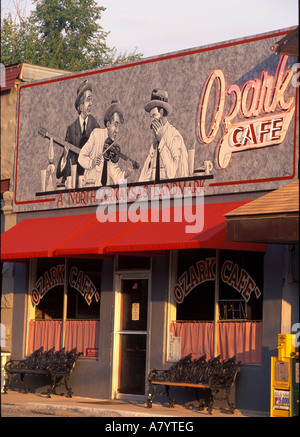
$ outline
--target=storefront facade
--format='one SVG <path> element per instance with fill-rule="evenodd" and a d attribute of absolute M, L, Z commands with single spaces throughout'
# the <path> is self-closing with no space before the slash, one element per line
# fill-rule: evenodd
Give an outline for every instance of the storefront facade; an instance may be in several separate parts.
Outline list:
<path fill-rule="evenodd" d="M 285 330 L 290 333 L 298 320 L 298 245 L 267 244 L 263 241 L 229 241 L 226 237 L 226 214 L 268 193 L 298 180 L 298 89 L 294 83 L 296 57 L 278 56 L 270 48 L 291 29 L 143 60 L 136 63 L 31 83 L 19 87 L 13 211 L 17 214 L 17 225 L 2 236 L 2 261 L 14 263 L 15 280 L 11 355 L 19 359 L 42 346 L 46 349 L 76 348 L 83 354 L 71 378 L 75 394 L 103 398 L 146 398 L 149 390 L 147 376 L 152 368 L 167 368 L 185 355 L 229 358 L 235 354 L 242 363 L 235 391 L 236 407 L 265 411 L 269 408 L 270 357 L 277 353 L 277 334 Z M 87 127 L 75 121 L 74 104 L 78 114 L 88 112 Z M 86 135 L 84 144 L 79 138 L 84 128 Z M 41 390 L 41 382 L 34 378 L 37 390 Z M 189 394 L 179 394 L 185 402 Z"/>

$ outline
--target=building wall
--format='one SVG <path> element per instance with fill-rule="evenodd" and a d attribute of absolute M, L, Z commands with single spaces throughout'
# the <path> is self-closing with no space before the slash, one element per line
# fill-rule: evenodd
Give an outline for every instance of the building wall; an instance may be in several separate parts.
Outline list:
<path fill-rule="evenodd" d="M 1 345 L 3 351 L 11 351 L 12 343 L 12 339 L 11 335 L 12 329 L 13 305 L 13 301 L 14 293 L 13 295 L 14 285 L 14 280 L 13 275 L 14 263 L 3 263 L 2 270 L 2 278 L 1 301 L 1 324 L 3 324 L 5 328 L 5 345 Z"/>
<path fill-rule="evenodd" d="M 17 90 L 15 87 L 11 89 L 3 92 L 1 92 L 1 179 L 10 179 L 11 185 L 13 182 L 13 177 L 15 144 L 17 105 Z"/>
<path fill-rule="evenodd" d="M 16 87 L 1 93 L 1 173 L 1 180 L 8 179 L 11 189 L 13 185 L 14 158 L 15 148 L 15 136 L 16 124 L 17 102 L 17 92 Z M 11 333 L 12 329 L 14 280 L 13 275 L 13 263 L 3 263 L 2 269 L 1 290 L 1 323 L 4 324 L 6 332 L 6 343 L 3 350 L 11 352 L 12 342 Z M 1 197 L 1 233 L 7 230 L 16 223 L 16 214 L 12 214 L 12 202 L 13 196 L 12 192 L 5 192 Z"/>
<path fill-rule="evenodd" d="M 26 344 L 27 322 L 28 294 L 28 276 L 29 272 L 27 263 L 14 263 L 14 292 L 13 315 L 12 324 L 13 322 L 12 333 L 12 345 L 11 354 L 13 359 L 20 359 L 24 357 L 26 352 Z"/>
<path fill-rule="evenodd" d="M 149 371 L 154 368 L 162 368 L 165 364 L 166 353 L 165 352 L 166 345 L 167 317 L 167 308 L 169 284 L 169 255 L 163 255 L 158 257 L 153 258 L 152 263 L 151 313 L 150 338 L 150 354 Z"/>

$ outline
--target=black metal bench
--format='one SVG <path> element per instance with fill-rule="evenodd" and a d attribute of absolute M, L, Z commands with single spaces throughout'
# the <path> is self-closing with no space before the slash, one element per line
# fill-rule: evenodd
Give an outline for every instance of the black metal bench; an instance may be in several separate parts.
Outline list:
<path fill-rule="evenodd" d="M 240 366 L 240 362 L 236 362 L 235 356 L 227 360 L 222 361 L 220 356 L 209 360 L 206 359 L 206 355 L 192 361 L 190 354 L 179 361 L 168 370 L 163 370 L 155 369 L 151 370 L 148 376 L 148 380 L 151 386 L 153 394 L 149 393 L 147 401 L 147 406 L 151 409 L 153 400 L 156 394 L 162 395 L 166 395 L 169 401 L 170 407 L 174 407 L 175 402 L 169 393 L 170 387 L 177 387 L 192 388 L 195 390 L 196 398 L 199 404 L 199 409 L 203 410 L 206 402 L 199 396 L 201 390 L 206 389 L 208 396 L 207 405 L 209 414 L 211 414 L 216 396 L 222 389 L 225 393 L 224 399 L 226 399 L 231 413 L 234 413 L 235 407 L 233 403 L 229 400 L 231 390 L 235 382 L 238 371 Z M 165 386 L 165 392 L 157 392 L 157 386 Z"/>
<path fill-rule="evenodd" d="M 35 351 L 24 360 L 11 360 L 6 363 L 4 367 L 8 379 L 5 383 L 3 390 L 6 393 L 12 382 L 20 382 L 23 386 L 25 393 L 29 393 L 29 388 L 24 382 L 24 375 L 43 375 L 51 377 L 51 386 L 47 391 L 47 396 L 50 398 L 53 391 L 56 387 L 64 383 L 69 397 L 72 397 L 73 392 L 72 391 L 68 384 L 71 372 L 74 370 L 75 364 L 78 358 L 83 353 L 78 353 L 76 348 L 70 351 L 65 352 L 65 348 L 55 352 L 53 348 L 44 352 L 42 347 Z M 21 375 L 18 380 L 17 375 Z"/>

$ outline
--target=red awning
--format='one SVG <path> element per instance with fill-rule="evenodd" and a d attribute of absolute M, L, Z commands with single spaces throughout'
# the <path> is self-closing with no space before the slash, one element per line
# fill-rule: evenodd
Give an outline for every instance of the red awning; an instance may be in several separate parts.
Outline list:
<path fill-rule="evenodd" d="M 186 221 L 184 213 L 181 207 L 164 208 L 164 212 L 156 210 L 149 210 L 141 211 L 140 220 L 133 224 L 127 213 L 123 213 L 116 217 L 112 214 L 108 215 L 106 223 L 99 223 L 96 217 L 86 228 L 81 230 L 77 234 L 61 244 L 55 249 L 53 255 L 62 256 L 86 254 L 92 255 L 126 253 L 148 253 L 176 249 L 207 248 L 256 251 L 265 251 L 265 244 L 254 244 L 230 242 L 226 240 L 226 222 L 224 214 L 248 202 L 230 202 L 226 203 L 208 204 L 204 206 L 204 225 L 201 232 L 187 233 L 187 226 L 194 225 Z M 162 221 L 163 216 L 167 221 Z"/>
<path fill-rule="evenodd" d="M 183 221 L 176 221 L 175 217 L 180 217 L 179 207 L 170 207 L 170 221 L 164 222 L 160 220 L 157 222 L 139 222 L 137 226 L 133 227 L 117 237 L 114 241 L 107 242 L 104 253 L 116 253 L 152 251 L 159 251 L 177 249 L 208 248 L 237 250 L 260 251 L 265 251 L 265 244 L 253 244 L 230 242 L 226 240 L 226 221 L 224 214 L 234 209 L 237 205 L 241 206 L 248 202 L 230 202 L 224 203 L 208 204 L 204 205 L 204 215 L 203 230 L 190 233 L 187 231 L 187 227 L 195 225 L 193 222 L 189 223 L 190 219 L 184 220 L 184 211 L 182 210 Z M 160 218 L 162 213 L 160 210 Z"/>
<path fill-rule="evenodd" d="M 118 213 L 116 217 L 111 212 L 104 223 L 100 223 L 95 214 L 89 214 L 24 220 L 11 229 L 1 235 L 1 259 L 5 261 L 39 257 L 67 256 L 110 255 L 120 253 L 147 253 L 177 249 L 208 248 L 257 251 L 265 251 L 265 245 L 239 242 L 227 242 L 226 237 L 226 223 L 225 214 L 243 205 L 248 202 L 230 202 L 204 205 L 204 223 L 199 218 L 198 229 L 191 233 L 187 231 L 188 227 L 196 224 L 194 215 L 187 216 L 186 211 L 179 207 L 164 208 L 163 210 L 142 210 L 138 221 L 134 222 L 127 212 Z M 203 223 L 203 229 L 199 229 L 200 224 Z M 189 212 L 195 214 L 195 210 Z M 194 216 L 194 222 L 190 221 Z"/>
<path fill-rule="evenodd" d="M 83 255 L 97 255 L 104 254 L 107 245 L 112 243 L 122 235 L 138 225 L 138 223 L 133 223 L 128 220 L 127 212 L 123 213 L 117 213 L 115 217 L 113 213 L 108 214 L 106 223 L 100 223 L 94 213 L 93 220 L 91 220 L 87 227 L 84 228 L 70 238 L 61 243 L 54 251 L 54 256 Z"/>
<path fill-rule="evenodd" d="M 47 257 L 53 256 L 53 251 L 57 245 L 62 243 L 82 229 L 95 218 L 95 214 L 82 214 L 84 215 L 51 217 L 43 218 L 25 219 L 1 235 L 1 261 L 22 261 L 28 258 Z"/>

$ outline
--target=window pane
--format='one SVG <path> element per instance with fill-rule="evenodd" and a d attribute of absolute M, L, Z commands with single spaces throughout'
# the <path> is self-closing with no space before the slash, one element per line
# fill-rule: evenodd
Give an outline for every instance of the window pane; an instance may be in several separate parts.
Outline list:
<path fill-rule="evenodd" d="M 214 304 L 215 282 L 215 250 L 191 250 L 179 252 L 178 261 L 177 290 L 174 289 L 174 295 L 177 302 L 177 321 L 214 321 Z"/>
<path fill-rule="evenodd" d="M 100 297 L 101 277 L 100 272 L 101 264 L 99 261 L 89 260 L 69 260 L 68 271 L 68 294 L 67 315 L 67 319 L 99 320 L 100 316 Z"/>
<path fill-rule="evenodd" d="M 35 320 L 29 322 L 28 354 L 42 347 L 46 350 L 53 349 L 58 350 L 62 348 L 63 308 L 65 265 L 64 260 L 60 259 L 37 259 L 37 272 L 35 286 L 30 290 L 32 302 L 35 306 Z"/>
<path fill-rule="evenodd" d="M 69 349 L 76 347 L 78 352 L 82 352 L 83 356 L 94 357 L 98 356 L 99 330 L 101 275 L 100 276 L 101 263 L 99 260 L 88 260 L 70 259 L 68 262 L 68 269 L 67 282 L 68 289 L 67 302 L 67 319 L 65 322 L 65 346 Z"/>
<path fill-rule="evenodd" d="M 218 284 L 219 300 L 219 319 L 214 321 L 215 307 L 216 250 L 196 250 L 186 251 L 182 250 L 178 255 L 177 280 L 173 290 L 173 295 L 176 302 L 176 320 L 171 320 L 170 331 L 174 337 L 180 338 L 181 352 L 181 357 L 191 353 L 193 358 L 197 358 L 205 353 L 211 359 L 216 344 L 217 354 L 221 355 L 222 359 L 227 359 L 235 355 L 244 363 L 261 363 L 262 339 L 263 289 L 264 253 L 233 251 L 220 251 Z"/>
<path fill-rule="evenodd" d="M 147 331 L 147 318 L 148 296 L 148 280 L 144 279 L 138 279 L 134 280 L 128 279 L 122 281 L 122 312 L 121 316 L 122 322 L 121 330 L 136 330 Z"/>
<path fill-rule="evenodd" d="M 262 320 L 263 294 L 263 267 L 264 253 L 248 252 L 226 251 L 221 251 L 220 256 L 220 275 L 219 302 L 220 320 Z"/>
<path fill-rule="evenodd" d="M 100 274 L 101 262 L 93 260 L 69 260 L 67 271 L 65 275 L 65 260 L 59 259 L 38 259 L 37 266 L 37 277 L 35 285 L 31 291 L 31 297 L 35 307 L 35 320 L 29 324 L 28 354 L 42 346 L 45 350 L 53 347 L 57 350 L 64 346 L 68 350 L 75 348 L 85 356 L 98 357 L 98 351 L 100 306 Z M 67 289 L 66 303 L 67 307 L 67 320 L 64 320 L 64 298 L 65 282 Z M 64 331 L 64 343 L 61 342 Z"/>
<path fill-rule="evenodd" d="M 145 395 L 145 378 L 146 356 L 146 342 L 147 336 L 139 334 L 122 334 L 121 338 L 120 349 L 122 364 L 120 370 L 119 393 L 136 394 Z"/>
<path fill-rule="evenodd" d="M 35 305 L 35 320 L 47 320 L 62 319 L 63 317 L 64 271 L 65 269 L 63 260 L 47 259 L 38 259 L 37 266 L 37 278 L 34 289 L 31 292 L 32 299 Z"/>

